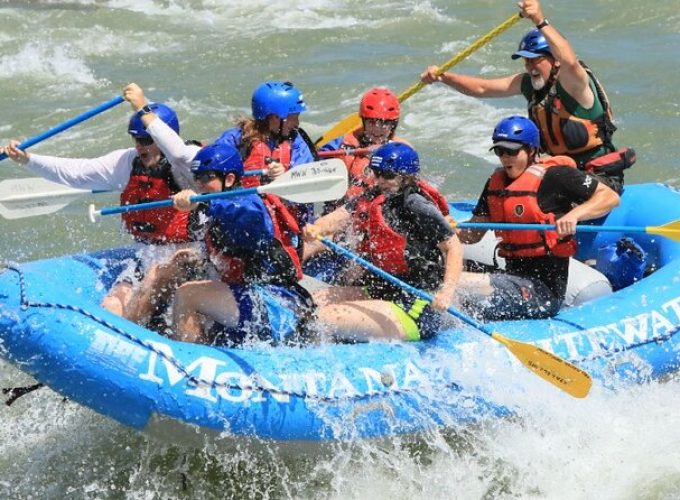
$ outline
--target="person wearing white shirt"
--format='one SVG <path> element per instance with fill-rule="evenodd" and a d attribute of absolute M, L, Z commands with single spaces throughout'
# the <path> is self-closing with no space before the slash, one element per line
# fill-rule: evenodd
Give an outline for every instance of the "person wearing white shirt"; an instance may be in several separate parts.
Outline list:
<path fill-rule="evenodd" d="M 12 160 L 25 166 L 28 170 L 49 180 L 76 188 L 100 191 L 121 191 L 121 204 L 130 204 L 165 199 L 182 190 L 195 188 L 190 168 L 192 159 L 201 148 L 199 144 L 185 143 L 179 135 L 179 123 L 176 113 L 169 106 L 159 103 L 148 103 L 142 89 L 134 82 L 123 88 L 123 96 L 131 105 L 134 111 L 128 125 L 128 132 L 136 143 L 133 148 L 115 150 L 102 156 L 90 159 L 56 157 L 29 153 L 18 148 L 18 141 L 10 141 L 4 151 Z M 193 229 L 198 224 L 184 213 L 170 208 L 133 212 L 122 215 L 124 227 L 134 238 L 136 247 L 136 258 L 120 276 L 103 301 L 102 306 L 112 312 L 139 323 L 146 324 L 169 293 L 171 282 L 180 280 L 187 263 L 195 255 L 189 248 L 196 245 L 197 236 Z"/>

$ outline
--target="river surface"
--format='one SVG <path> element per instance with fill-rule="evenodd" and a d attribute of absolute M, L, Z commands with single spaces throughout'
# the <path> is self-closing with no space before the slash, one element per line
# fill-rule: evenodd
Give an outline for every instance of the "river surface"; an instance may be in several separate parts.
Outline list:
<path fill-rule="evenodd" d="M 396 498 L 513 498 L 598 499 L 677 498 L 680 494 L 680 381 L 670 380 L 614 393 L 596 387 L 588 401 L 572 401 L 540 381 L 520 418 L 386 442 L 357 442 L 314 453 L 292 455 L 271 447 L 226 451 L 210 448 L 191 450 L 160 444 L 43 389 L 0 410 L 0 497 L 7 498 Z M 427 64 L 441 64 L 514 13 L 514 3 L 485 0 L 443 1 L 271 0 L 58 0 L 5 1 L 0 1 L 0 144 L 11 138 L 26 139 L 116 96 L 127 82 L 138 82 L 152 100 L 168 102 L 179 112 L 183 138 L 211 141 L 249 110 L 250 95 L 256 83 L 269 79 L 291 80 L 303 90 L 310 111 L 301 116 L 304 127 L 314 139 L 357 108 L 359 96 L 370 87 L 383 84 L 400 93 L 414 83 Z M 575 0 L 544 2 L 545 13 L 606 85 L 619 128 L 614 143 L 636 148 L 639 162 L 625 175 L 628 183 L 665 182 L 680 188 L 677 154 L 680 149 L 680 13 L 677 0 Z M 474 100 L 441 86 L 430 86 L 405 101 L 399 133 L 419 150 L 424 175 L 452 199 L 475 198 L 496 163 L 488 150 L 493 124 L 506 115 L 525 112 L 523 99 Z M 1 221 L 0 260 L 22 261 L 127 243 L 114 216 L 92 225 L 87 219 L 87 204 L 113 205 L 115 194 L 84 197 L 54 215 Z M 92 157 L 132 144 L 126 133 L 129 105 L 123 104 L 33 147 L 37 153 Z M 524 20 L 458 65 L 456 70 L 470 74 L 505 75 L 522 68 L 508 57 L 530 25 Z M 0 387 L 31 383 L 28 377 L 0 362 Z M 6 159 L 0 166 L 0 180 L 32 176 Z"/>

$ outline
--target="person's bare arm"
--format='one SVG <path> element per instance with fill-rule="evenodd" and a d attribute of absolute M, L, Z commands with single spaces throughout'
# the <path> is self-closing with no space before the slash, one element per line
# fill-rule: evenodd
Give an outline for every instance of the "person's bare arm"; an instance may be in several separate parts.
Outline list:
<path fill-rule="evenodd" d="M 456 288 L 462 272 L 463 262 L 463 250 L 459 238 L 455 235 L 452 236 L 438 245 L 444 256 L 445 266 L 444 278 L 441 287 L 437 292 L 431 305 L 434 309 L 442 311 L 448 309 L 451 305 Z"/>
<path fill-rule="evenodd" d="M 450 72 L 446 72 L 438 76 L 436 74 L 439 69 L 437 66 L 429 66 L 421 75 L 421 81 L 428 83 L 441 82 L 453 88 L 461 93 L 475 97 L 505 97 L 521 94 L 521 89 L 522 73 L 519 73 L 505 77 L 489 79 Z"/>
<path fill-rule="evenodd" d="M 585 202 L 575 207 L 562 217 L 556 221 L 556 227 L 558 235 L 576 234 L 576 224 L 580 221 L 595 219 L 603 216 L 607 214 L 620 203 L 620 196 L 610 188 L 602 183 L 598 183 L 598 185 L 592 196 Z"/>
<path fill-rule="evenodd" d="M 465 244 L 473 244 L 479 242 L 483 238 L 487 231 L 488 230 L 472 229 L 464 229 L 456 229 L 457 234 L 461 242 Z M 472 223 L 483 222 L 491 222 L 487 216 L 471 216 L 473 217 L 468 221 Z"/>
<path fill-rule="evenodd" d="M 551 23 L 540 29 L 549 46 L 554 59 L 560 66 L 558 77 L 559 82 L 569 95 L 577 101 L 584 109 L 591 109 L 595 101 L 595 97 L 589 83 L 588 74 L 580 64 L 575 52 L 570 44 Z M 540 25 L 545 19 L 539 0 L 525 0 L 518 3 L 523 17 L 527 18 L 535 25 Z"/>

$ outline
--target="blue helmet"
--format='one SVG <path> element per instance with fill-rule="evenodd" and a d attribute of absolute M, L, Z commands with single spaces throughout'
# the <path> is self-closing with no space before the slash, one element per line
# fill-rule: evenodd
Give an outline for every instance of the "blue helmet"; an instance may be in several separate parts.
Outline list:
<path fill-rule="evenodd" d="M 149 107 L 157 116 L 159 118 L 178 134 L 180 129 L 177 116 L 174 110 L 168 106 L 161 103 L 150 103 Z M 138 113 L 134 113 L 130 119 L 128 127 L 128 132 L 132 137 L 146 138 L 150 137 L 144 126 Z"/>
<path fill-rule="evenodd" d="M 302 93 L 291 82 L 269 81 L 261 84 L 254 90 L 251 103 L 253 117 L 257 120 L 265 120 L 271 113 L 283 120 L 292 114 L 300 113 L 307 110 Z"/>
<path fill-rule="evenodd" d="M 237 149 L 229 145 L 223 144 L 212 144 L 205 147 L 198 152 L 194 158 L 191 165 L 191 173 L 196 174 L 213 171 L 219 172 L 225 175 L 229 173 L 235 173 L 239 179 L 243 173 L 243 163 L 240 155 Z"/>
<path fill-rule="evenodd" d="M 512 149 L 519 149 L 518 144 L 532 147 L 538 149 L 540 145 L 540 138 L 539 131 L 534 122 L 527 118 L 522 116 L 513 115 L 502 120 L 498 123 L 494 129 L 492 139 L 495 146 L 503 146 Z"/>
<path fill-rule="evenodd" d="M 373 152 L 370 164 L 370 168 L 378 171 L 392 171 L 401 175 L 412 175 L 417 174 L 420 170 L 419 157 L 416 151 L 409 145 L 399 142 L 391 142 L 381 146 Z"/>
<path fill-rule="evenodd" d="M 530 59 L 548 55 L 552 55 L 550 47 L 543 34 L 538 29 L 534 29 L 525 34 L 520 43 L 518 49 L 511 57 L 513 60 L 522 57 Z"/>

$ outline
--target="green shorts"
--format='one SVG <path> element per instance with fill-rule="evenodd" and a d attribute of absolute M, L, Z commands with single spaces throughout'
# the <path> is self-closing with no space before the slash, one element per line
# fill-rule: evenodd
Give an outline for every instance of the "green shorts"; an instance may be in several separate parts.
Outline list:
<path fill-rule="evenodd" d="M 441 326 L 441 314 L 433 309 L 428 302 L 409 293 L 403 292 L 400 296 L 396 298 L 390 303 L 402 326 L 406 334 L 406 340 L 411 341 L 425 340 L 433 337 L 439 330 Z"/>

